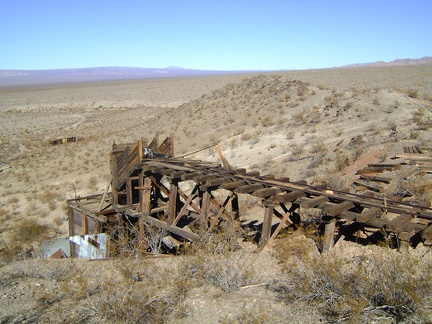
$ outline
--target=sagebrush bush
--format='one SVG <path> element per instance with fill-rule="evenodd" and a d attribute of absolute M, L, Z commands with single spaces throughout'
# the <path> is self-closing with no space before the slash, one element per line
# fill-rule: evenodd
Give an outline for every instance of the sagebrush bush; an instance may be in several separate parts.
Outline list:
<path fill-rule="evenodd" d="M 430 261 L 407 254 L 400 254 L 392 250 L 385 250 L 385 253 L 377 254 L 362 254 L 352 258 L 342 257 L 334 253 L 317 256 L 306 254 L 292 262 L 282 262 L 284 277 L 275 284 L 274 289 L 282 299 L 289 303 L 300 300 L 308 303 L 318 310 L 327 320 L 334 321 L 348 320 L 368 322 L 378 318 L 387 318 L 397 322 L 410 319 L 414 321 L 425 321 L 432 316 L 429 304 L 432 297 L 432 277 Z"/>

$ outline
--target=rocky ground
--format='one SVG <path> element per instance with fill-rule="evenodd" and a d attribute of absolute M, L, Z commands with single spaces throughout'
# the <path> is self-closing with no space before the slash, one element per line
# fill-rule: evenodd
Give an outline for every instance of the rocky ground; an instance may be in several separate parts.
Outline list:
<path fill-rule="evenodd" d="M 0 275 L 1 294 L 0 309 L 2 322 L 63 321 L 135 322 L 158 319 L 167 322 L 201 323 L 308 322 L 340 320 L 357 317 L 364 321 L 374 318 L 384 318 L 389 322 L 397 320 L 431 321 L 431 289 L 414 302 L 408 292 L 404 298 L 416 306 L 404 317 L 372 304 L 373 299 L 361 301 L 344 294 L 333 304 L 326 299 L 321 303 L 288 292 L 295 283 L 280 279 L 296 274 L 286 266 L 289 261 L 301 265 L 315 273 L 312 264 L 324 262 L 306 233 L 295 233 L 280 241 L 270 251 L 257 255 L 252 243 L 242 243 L 242 258 L 253 271 L 242 278 L 232 291 L 226 291 L 213 281 L 198 256 L 188 256 L 193 261 L 184 263 L 180 257 L 135 261 L 125 268 L 116 261 L 49 260 L 33 259 L 42 240 L 68 235 L 65 199 L 103 191 L 110 180 L 109 153 L 113 143 L 127 143 L 142 138 L 164 137 L 174 133 L 176 156 L 218 143 L 229 163 L 235 166 L 319 184 L 326 183 L 330 188 L 358 190 L 352 186 L 357 171 L 369 163 L 386 161 L 409 145 L 429 146 L 432 134 L 429 129 L 418 125 L 432 121 L 432 65 L 417 66 L 377 67 L 278 72 L 257 74 L 90 83 L 0 89 L 1 138 L 0 143 L 0 245 L 2 252 Z M 360 247 L 353 243 L 343 242 L 328 269 L 331 278 L 332 267 L 347 263 L 364 269 L 368 263 L 372 268 L 381 262 L 398 269 L 395 260 L 403 260 L 416 269 L 426 269 L 424 273 L 410 275 L 430 282 L 430 248 L 420 246 L 403 257 L 383 247 Z M 148 283 L 149 299 L 135 305 L 130 290 L 124 290 L 125 282 L 138 291 L 146 291 L 141 281 L 134 279 L 142 267 L 161 274 Z M 203 261 L 221 266 L 218 276 L 228 267 L 231 275 L 244 274 L 226 259 L 207 251 Z M 413 181 L 404 180 L 404 170 L 390 175 L 397 181 L 385 194 L 397 195 L 400 190 L 412 190 Z M 213 161 L 219 159 L 211 147 L 189 157 Z M 76 136 L 79 142 L 53 146 L 49 141 Z M 179 272 L 171 273 L 174 265 L 187 269 L 189 276 L 179 278 Z M 418 201 L 431 201 L 431 195 L 429 190 L 419 193 Z M 119 279 L 116 293 L 107 284 L 114 277 Z M 413 182 L 431 185 L 430 177 L 423 176 Z M 122 301 L 127 300 L 136 307 L 130 310 Z M 144 318 L 137 315 L 137 308 L 148 316 Z M 380 254 L 394 256 L 379 260 Z M 196 263 L 197 271 L 186 267 Z M 116 315 L 107 311 L 118 307 Z M 408 272 L 404 279 L 413 281 Z M 145 305 L 155 305 L 150 312 Z"/>

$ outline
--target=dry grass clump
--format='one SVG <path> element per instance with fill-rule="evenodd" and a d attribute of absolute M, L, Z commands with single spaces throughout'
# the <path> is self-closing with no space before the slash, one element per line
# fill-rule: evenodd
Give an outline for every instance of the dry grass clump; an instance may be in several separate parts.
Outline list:
<path fill-rule="evenodd" d="M 395 322 L 407 321 L 412 322 L 427 322 L 432 314 L 429 306 L 432 296 L 432 275 L 430 271 L 431 261 L 408 254 L 401 254 L 388 249 L 386 253 L 374 254 L 362 254 L 349 258 L 333 253 L 322 255 L 314 255 L 302 253 L 301 257 L 289 258 L 281 258 L 283 253 L 275 253 L 280 258 L 284 276 L 272 287 L 287 304 L 297 301 L 304 301 L 322 314 L 329 322 L 349 321 L 355 322 L 359 321 L 366 322 L 381 319 L 386 319 Z M 279 246 L 281 250 L 287 249 Z"/>
<path fill-rule="evenodd" d="M 7 239 L 3 239 L 4 248 L 1 252 L 3 257 L 12 258 L 29 257 L 34 255 L 39 247 L 41 242 L 45 241 L 53 237 L 54 233 L 53 229 L 49 226 L 40 223 L 36 220 L 32 218 L 27 218 L 16 224 L 13 230 Z"/>

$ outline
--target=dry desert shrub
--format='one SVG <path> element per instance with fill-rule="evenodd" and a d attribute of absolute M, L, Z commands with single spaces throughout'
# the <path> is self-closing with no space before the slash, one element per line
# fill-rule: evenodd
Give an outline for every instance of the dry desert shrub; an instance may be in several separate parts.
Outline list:
<path fill-rule="evenodd" d="M 322 255 L 313 255 L 302 252 L 300 257 L 294 259 L 279 256 L 284 275 L 272 288 L 288 304 L 298 301 L 304 301 L 322 314 L 328 321 L 333 322 L 347 321 L 352 322 L 368 322 L 380 319 L 385 319 L 394 322 L 406 321 L 411 322 L 427 322 L 432 314 L 429 306 L 432 296 L 432 274 L 430 270 L 430 260 L 407 254 L 402 254 L 388 250 L 384 253 L 374 254 L 361 254 L 357 256 L 348 258 L 333 253 Z"/>
<path fill-rule="evenodd" d="M 29 257 L 35 254 L 40 245 L 40 243 L 53 237 L 54 231 L 50 226 L 39 223 L 38 221 L 32 218 L 27 218 L 14 225 L 14 229 L 8 239 L 3 241 L 5 247 L 2 251 L 2 256 L 8 258 L 16 258 Z"/>
<path fill-rule="evenodd" d="M 58 317 L 72 319 L 77 322 L 106 323 L 164 323 L 169 316 L 183 315 L 183 301 L 187 291 L 182 276 L 172 270 L 156 266 L 148 262 L 128 260 L 113 263 L 109 269 L 96 265 L 97 272 L 88 273 L 77 271 L 71 276 L 61 282 L 57 291 L 46 293 L 41 292 L 35 296 L 41 307 L 51 307 L 44 320 L 48 322 Z M 64 307 L 67 305 L 74 305 L 74 307 Z"/>

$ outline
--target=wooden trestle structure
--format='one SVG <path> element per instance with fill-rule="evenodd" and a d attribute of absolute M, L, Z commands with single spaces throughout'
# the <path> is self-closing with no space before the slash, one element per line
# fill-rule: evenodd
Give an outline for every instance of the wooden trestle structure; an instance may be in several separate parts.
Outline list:
<path fill-rule="evenodd" d="M 262 225 L 259 230 L 259 243 L 262 249 L 271 242 L 283 227 L 298 223 L 300 218 L 306 215 L 313 215 L 320 218 L 324 223 L 323 250 L 329 250 L 340 235 L 348 236 L 363 230 L 378 233 L 384 237 L 391 235 L 403 246 L 414 245 L 420 242 L 427 244 L 432 243 L 432 209 L 418 205 L 412 205 L 401 202 L 365 196 L 313 186 L 300 182 L 292 182 L 285 178 L 276 178 L 272 175 L 261 175 L 257 172 L 248 172 L 244 169 L 232 169 L 225 163 L 221 164 L 174 157 L 173 143 L 172 138 L 167 138 L 160 146 L 156 138 L 148 146 L 140 140 L 135 144 L 114 145 L 111 157 L 111 193 L 95 196 L 69 200 L 70 235 L 81 235 L 105 232 L 116 227 L 122 228 L 127 224 L 137 224 L 141 241 L 145 234 L 145 226 L 150 225 L 164 230 L 179 239 L 193 241 L 202 239 L 199 234 L 193 232 L 193 225 L 198 221 L 210 230 L 222 218 L 233 220 L 240 219 L 239 195 L 251 195 L 261 200 L 263 211 Z"/>

